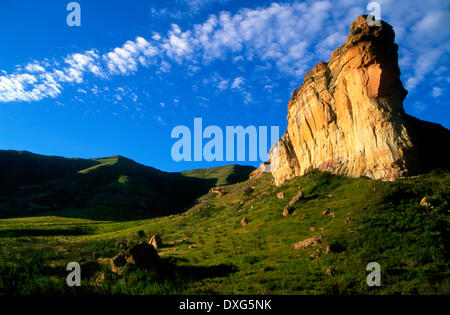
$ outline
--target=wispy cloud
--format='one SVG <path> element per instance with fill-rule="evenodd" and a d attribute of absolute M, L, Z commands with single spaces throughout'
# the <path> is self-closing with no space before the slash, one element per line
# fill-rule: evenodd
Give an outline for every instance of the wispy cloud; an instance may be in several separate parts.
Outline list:
<path fill-rule="evenodd" d="M 438 87 L 433 87 L 432 91 L 431 95 L 432 93 L 432 97 L 436 98 L 440 97 L 443 93 L 442 89 Z"/>

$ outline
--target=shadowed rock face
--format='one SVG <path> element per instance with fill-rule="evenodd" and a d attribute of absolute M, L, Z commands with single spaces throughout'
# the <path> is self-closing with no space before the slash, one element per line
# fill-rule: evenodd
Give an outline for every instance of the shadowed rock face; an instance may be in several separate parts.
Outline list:
<path fill-rule="evenodd" d="M 419 121 L 405 114 L 403 107 L 403 101 L 407 94 L 400 80 L 400 71 L 398 65 L 398 47 L 394 42 L 395 35 L 391 26 L 384 22 L 379 26 L 368 27 L 365 16 L 361 16 L 352 23 L 350 33 L 344 45 L 334 50 L 328 63 L 320 62 L 305 75 L 303 84 L 295 90 L 288 106 L 288 129 L 276 145 L 270 150 L 271 170 L 275 184 L 279 185 L 292 177 L 300 176 L 313 169 L 354 177 L 367 176 L 374 179 L 391 180 L 439 166 L 443 166 L 444 160 L 431 157 L 427 151 L 431 149 L 422 138 L 437 136 L 448 143 L 449 131 L 441 126 Z M 444 143 L 439 148 L 444 150 Z"/>

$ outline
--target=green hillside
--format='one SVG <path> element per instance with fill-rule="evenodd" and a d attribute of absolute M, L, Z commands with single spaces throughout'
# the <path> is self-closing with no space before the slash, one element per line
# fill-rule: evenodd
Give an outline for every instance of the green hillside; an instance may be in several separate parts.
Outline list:
<path fill-rule="evenodd" d="M 251 166 L 233 165 L 228 165 L 226 166 L 218 167 L 203 169 L 198 169 L 187 171 L 181 172 L 182 176 L 191 177 L 211 180 L 212 179 L 217 181 L 215 183 L 216 186 L 234 184 L 248 179 L 249 175 L 255 168 Z"/>
<path fill-rule="evenodd" d="M 370 180 L 365 178 L 353 179 L 316 172 L 289 181 L 279 188 L 271 185 L 271 174 L 223 187 L 223 194 L 207 193 L 198 198 L 196 204 L 183 213 L 151 218 L 129 220 L 99 219 L 77 215 L 84 209 L 64 209 L 25 218 L 0 219 L 0 294 L 94 293 L 103 294 L 362 294 L 449 294 L 449 221 L 448 210 L 450 175 L 448 171 L 436 170 L 426 175 L 389 182 Z M 110 272 L 109 259 L 118 253 L 123 243 L 148 239 L 155 233 L 161 234 L 164 246 L 159 251 L 165 267 L 158 271 L 134 270 L 118 276 Z M 70 288 L 65 285 L 66 263 L 78 261 L 82 267 L 82 287 Z M 374 261 L 381 265 L 381 287 L 368 287 L 366 265 Z M 300 188 L 305 196 L 292 207 L 290 216 L 282 216 L 283 209 Z M 292 244 L 314 237 L 318 240 L 316 245 L 302 250 L 295 250 Z M 116 208 L 106 205 L 101 205 L 88 211 L 115 213 Z M 245 216 L 249 223 L 244 226 L 239 223 Z M 284 192 L 284 199 L 277 198 L 278 192 Z M 427 206 L 419 204 L 427 196 Z M 209 173 L 202 175 L 209 178 L 215 177 Z"/>
<path fill-rule="evenodd" d="M 213 186 L 224 183 L 234 183 L 238 180 L 244 180 L 254 168 L 238 166 L 228 166 L 211 169 L 197 170 L 184 173 L 168 173 L 142 165 L 124 157 L 118 156 L 96 159 L 70 159 L 38 155 L 27 152 L 0 151 L 0 171 L 2 175 L 0 182 L 0 217 L 25 216 L 34 215 L 46 212 L 66 209 L 81 210 L 74 215 L 99 219 L 123 220 L 177 213 L 192 205 L 195 199 L 204 194 Z M 115 210 L 98 211 L 99 207 L 111 207 Z"/>

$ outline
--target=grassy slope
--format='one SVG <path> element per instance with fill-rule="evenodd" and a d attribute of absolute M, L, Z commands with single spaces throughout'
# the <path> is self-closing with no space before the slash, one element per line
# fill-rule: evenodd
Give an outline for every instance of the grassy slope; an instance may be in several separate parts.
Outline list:
<path fill-rule="evenodd" d="M 215 185 L 229 184 L 244 180 L 254 168 L 242 166 L 229 166 L 198 170 L 181 173 L 169 173 L 145 166 L 120 156 L 88 160 L 80 159 L 71 159 L 38 155 L 27 152 L 7 151 L 0 151 L 0 205 L 0 217 L 27 216 L 55 210 L 84 208 L 77 213 L 76 217 L 87 217 L 88 213 L 91 219 L 101 220 L 111 218 L 118 220 L 127 220 L 144 215 L 149 216 L 165 215 L 182 211 L 198 197 L 206 193 Z M 109 207 L 113 210 L 99 211 L 98 207 Z M 75 215 L 70 211 L 64 211 L 70 215 Z"/>
<path fill-rule="evenodd" d="M 250 172 L 254 170 L 255 168 L 251 166 L 231 165 L 230 165 L 205 169 L 198 169 L 187 171 L 181 172 L 181 174 L 187 177 L 190 177 L 206 179 L 212 179 L 216 180 L 215 186 L 219 186 L 238 183 L 247 179 Z"/>
<path fill-rule="evenodd" d="M 448 209 L 450 172 L 436 172 L 416 178 L 387 182 L 364 179 L 350 179 L 315 172 L 301 178 L 294 179 L 279 188 L 272 186 L 270 175 L 226 187 L 228 193 L 220 197 L 210 193 L 200 198 L 199 203 L 185 213 L 157 218 L 121 222 L 62 217 L 55 213 L 51 216 L 0 220 L 0 289 L 0 293 L 77 293 L 81 292 L 104 293 L 158 294 L 172 293 L 295 294 L 340 293 L 344 294 L 371 293 L 383 294 L 404 293 L 408 294 L 449 293 L 448 282 Z M 160 233 L 166 246 L 159 251 L 162 257 L 176 268 L 165 278 L 151 272 L 139 271 L 120 277 L 110 274 L 106 265 L 109 258 L 117 254 L 119 241 L 139 239 L 138 233 L 141 229 L 147 234 Z M 82 288 L 70 289 L 65 286 L 65 265 L 71 261 L 81 262 L 84 277 Z M 366 264 L 372 261 L 380 263 L 382 270 L 382 287 L 369 289 L 366 284 Z M 297 191 L 301 186 L 306 197 L 296 205 L 294 215 L 287 217 L 281 215 L 282 209 Z M 302 251 L 294 251 L 292 243 L 321 234 L 323 241 L 319 246 Z M 91 286 L 86 279 L 101 271 L 105 272 L 107 278 L 98 286 Z M 435 205 L 433 209 L 418 205 L 423 196 L 434 197 Z M 334 212 L 336 217 L 322 215 L 322 211 L 327 208 Z M 331 244 L 338 252 L 325 253 L 325 246 Z M 245 215 L 249 220 L 248 226 L 241 226 L 239 222 Z M 275 193 L 284 191 L 287 198 L 279 200 Z M 185 243 L 176 246 L 176 240 L 187 239 Z M 326 269 L 333 269 L 333 276 L 327 275 Z M 70 216 L 70 210 L 65 210 L 65 216 Z"/>

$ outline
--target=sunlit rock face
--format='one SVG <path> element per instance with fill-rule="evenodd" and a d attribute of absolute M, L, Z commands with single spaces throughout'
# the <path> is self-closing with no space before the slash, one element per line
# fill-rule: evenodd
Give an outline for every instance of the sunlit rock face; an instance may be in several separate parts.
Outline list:
<path fill-rule="evenodd" d="M 321 62 L 316 65 L 305 75 L 303 84 L 295 90 L 288 106 L 288 125 L 287 130 L 280 140 L 270 151 L 271 169 L 275 184 L 279 185 L 292 177 L 300 176 L 313 169 L 354 177 L 366 176 L 374 179 L 391 180 L 413 173 L 411 167 L 418 171 L 423 161 L 418 155 L 414 141 L 416 136 L 411 136 L 411 129 L 426 124 L 404 113 L 403 101 L 407 94 L 400 80 L 400 71 L 398 65 L 398 47 L 394 42 L 394 32 L 391 26 L 384 22 L 379 26 L 368 26 L 365 16 L 361 16 L 352 23 L 350 32 L 344 44 L 333 52 L 328 63 Z M 448 130 L 437 125 L 432 128 L 442 128 L 448 137 Z M 417 140 L 419 146 L 422 150 L 425 142 Z"/>

